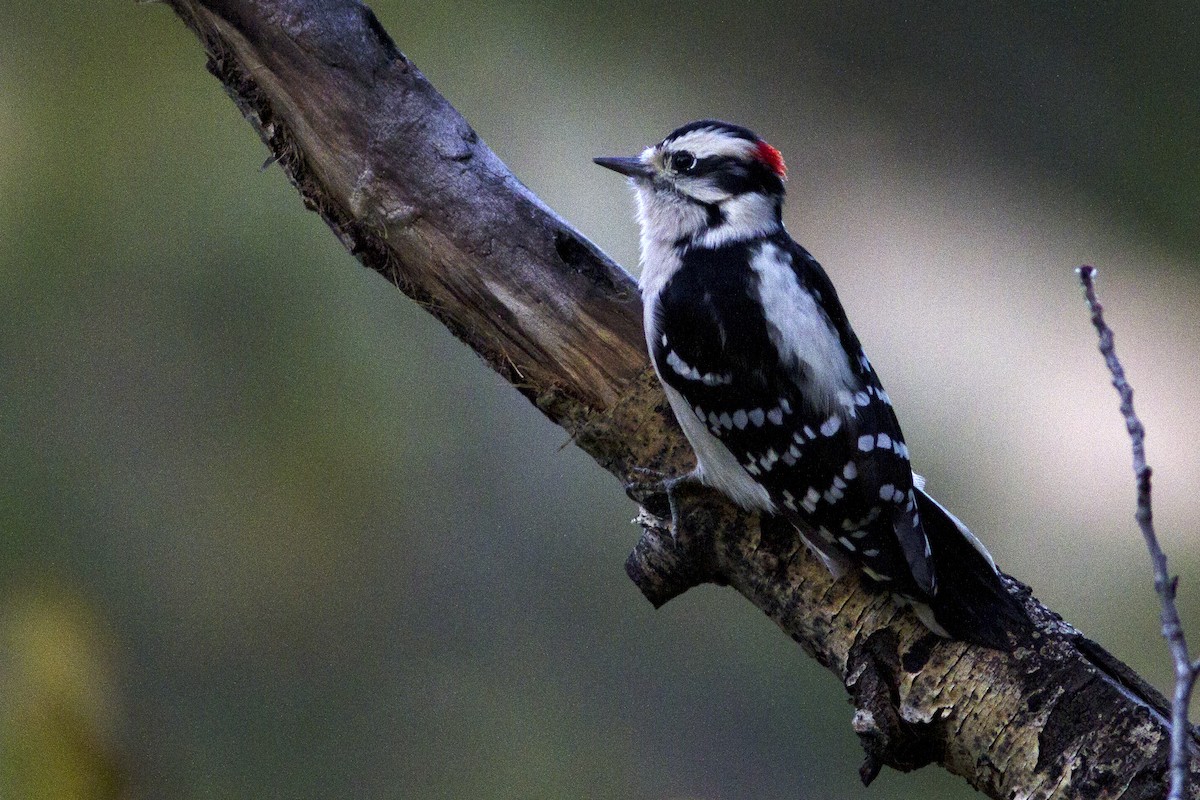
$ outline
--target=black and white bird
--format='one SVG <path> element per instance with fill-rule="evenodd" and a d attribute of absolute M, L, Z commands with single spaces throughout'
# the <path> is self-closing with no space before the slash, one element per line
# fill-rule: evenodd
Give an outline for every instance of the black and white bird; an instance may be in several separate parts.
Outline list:
<path fill-rule="evenodd" d="M 641 288 L 649 353 L 672 408 L 698 459 L 693 478 L 722 492 L 742 507 L 789 521 L 836 576 L 855 566 L 874 584 L 914 607 L 924 624 L 939 635 L 1003 649 L 1012 647 L 1006 631 L 1026 631 L 1030 624 L 1021 604 L 1002 585 L 990 555 L 963 524 L 925 493 L 911 469 L 908 450 L 891 402 L 861 347 L 828 276 L 815 259 L 789 236 L 781 222 L 786 168 L 780 152 L 746 128 L 719 121 L 705 120 L 684 125 L 636 157 L 596 158 L 595 163 L 630 177 L 636 195 L 641 235 Z"/>

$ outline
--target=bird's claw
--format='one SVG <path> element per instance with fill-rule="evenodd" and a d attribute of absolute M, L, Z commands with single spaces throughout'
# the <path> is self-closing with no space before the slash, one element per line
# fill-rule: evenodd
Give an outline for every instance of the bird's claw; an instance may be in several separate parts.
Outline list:
<path fill-rule="evenodd" d="M 703 490 L 703 486 L 694 473 L 676 477 L 668 477 L 648 469 L 634 468 L 637 472 L 656 477 L 658 480 L 632 481 L 626 484 L 626 494 L 646 511 L 659 519 L 670 520 L 672 533 L 678 539 L 681 529 L 680 502 L 688 496 Z"/>

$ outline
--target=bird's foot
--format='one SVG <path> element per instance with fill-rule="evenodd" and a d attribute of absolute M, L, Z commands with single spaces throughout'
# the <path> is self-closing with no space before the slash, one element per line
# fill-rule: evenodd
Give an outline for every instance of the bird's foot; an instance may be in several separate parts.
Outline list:
<path fill-rule="evenodd" d="M 678 539 L 682 531 L 680 507 L 686 499 L 708 491 L 695 472 L 676 477 L 668 477 L 655 471 L 643 468 L 633 468 L 636 473 L 646 476 L 647 480 L 632 480 L 625 485 L 626 494 L 651 515 L 661 520 L 670 520 L 670 527 L 673 537 Z"/>

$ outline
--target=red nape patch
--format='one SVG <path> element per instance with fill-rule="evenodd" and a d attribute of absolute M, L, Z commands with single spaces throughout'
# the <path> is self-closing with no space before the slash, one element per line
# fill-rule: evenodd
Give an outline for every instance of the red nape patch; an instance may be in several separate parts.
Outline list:
<path fill-rule="evenodd" d="M 787 168 L 782 155 L 779 150 L 766 142 L 761 140 L 757 143 L 756 152 L 757 158 L 768 166 L 777 175 L 782 179 L 786 179 Z"/>

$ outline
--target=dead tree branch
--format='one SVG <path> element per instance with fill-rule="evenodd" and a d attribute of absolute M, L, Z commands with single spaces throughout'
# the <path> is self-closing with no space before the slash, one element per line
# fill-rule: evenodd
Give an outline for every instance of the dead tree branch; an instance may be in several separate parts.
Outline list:
<path fill-rule="evenodd" d="M 1176 681 L 1172 699 L 1170 775 L 1168 800 L 1183 800 L 1187 788 L 1191 726 L 1188 721 L 1190 699 L 1200 671 L 1200 663 L 1191 660 L 1176 602 L 1178 578 L 1170 575 L 1167 558 L 1158 541 L 1153 522 L 1151 481 L 1152 473 L 1145 456 L 1145 429 L 1133 406 L 1133 390 L 1125 375 L 1124 369 L 1116 354 L 1113 331 L 1103 319 L 1103 307 L 1098 301 L 1095 290 L 1096 268 L 1084 265 L 1077 270 L 1094 326 L 1099 338 L 1099 349 L 1112 376 L 1112 382 L 1120 398 L 1120 411 L 1131 439 L 1134 471 L 1137 485 L 1136 518 L 1151 558 L 1155 579 L 1155 589 L 1160 598 L 1162 634 L 1167 641 L 1172 658 Z"/>
<path fill-rule="evenodd" d="M 370 10 L 355 0 L 169 0 L 169 4 L 202 41 L 212 71 L 262 138 L 311 209 L 318 211 L 349 251 L 435 315 L 622 483 L 639 467 L 675 474 L 690 468 L 690 451 L 673 421 L 643 350 L 639 298 L 632 279 L 522 186 L 393 43 Z M 855 707 L 854 723 L 869 757 L 862 773 L 869 779 L 883 764 L 906 770 L 936 762 L 994 798 L 1158 798 L 1164 794 L 1170 737 L 1167 702 L 1135 674 L 1030 597 L 1026 603 L 1042 631 L 1038 648 L 1004 654 L 937 639 L 885 598 L 862 590 L 852 578 L 835 582 L 793 537 L 775 537 L 716 497 L 702 495 L 687 505 L 692 537 L 674 539 L 651 518 L 626 567 L 646 597 L 659 604 L 704 581 L 730 585 L 766 613 L 806 651 L 844 681 Z"/>

